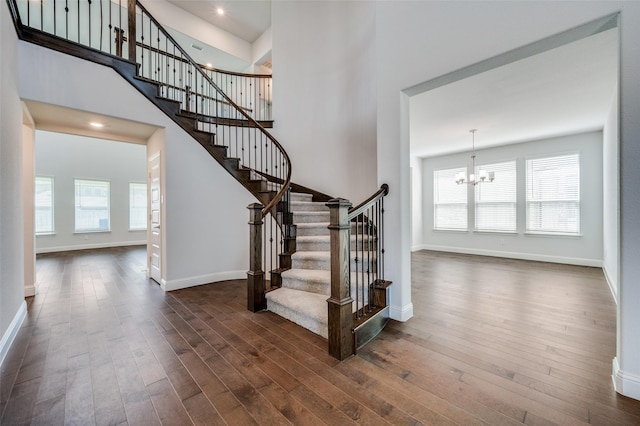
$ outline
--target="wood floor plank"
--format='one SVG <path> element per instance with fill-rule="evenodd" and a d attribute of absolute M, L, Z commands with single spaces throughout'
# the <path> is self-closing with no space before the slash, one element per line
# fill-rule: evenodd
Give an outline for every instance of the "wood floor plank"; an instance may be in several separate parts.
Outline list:
<path fill-rule="evenodd" d="M 616 394 L 611 383 L 611 359 L 615 356 L 616 322 L 615 306 L 601 269 L 423 251 L 412 254 L 412 298 L 415 316 L 406 323 L 392 321 L 382 333 L 351 358 L 341 363 L 328 355 L 326 340 L 272 313 L 246 311 L 246 282 L 238 279 L 165 293 L 145 275 L 146 257 L 144 246 L 43 254 L 35 262 L 40 285 L 37 296 L 27 299 L 28 314 L 0 371 L 0 424 L 196 424 L 200 425 L 313 424 L 540 425 L 640 425 L 640 402 Z"/>

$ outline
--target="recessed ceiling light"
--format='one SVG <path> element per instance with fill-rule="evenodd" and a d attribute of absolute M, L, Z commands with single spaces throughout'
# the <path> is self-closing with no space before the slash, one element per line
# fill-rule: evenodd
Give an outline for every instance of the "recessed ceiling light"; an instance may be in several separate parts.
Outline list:
<path fill-rule="evenodd" d="M 90 122 L 89 124 L 93 127 L 100 128 L 104 127 L 104 124 L 97 122 Z"/>
<path fill-rule="evenodd" d="M 213 66 L 211 63 L 207 63 L 206 66 L 210 68 L 214 67 Z"/>
<path fill-rule="evenodd" d="M 224 8 L 223 10 L 220 6 L 218 9 L 217 7 L 217 11 L 218 15 L 224 15 Z"/>

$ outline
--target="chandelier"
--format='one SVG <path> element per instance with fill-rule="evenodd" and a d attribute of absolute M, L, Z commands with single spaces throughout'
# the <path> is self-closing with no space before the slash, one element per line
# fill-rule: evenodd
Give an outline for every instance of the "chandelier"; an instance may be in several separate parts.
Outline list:
<path fill-rule="evenodd" d="M 475 186 L 476 184 L 484 182 L 494 182 L 494 171 L 487 171 L 483 169 L 479 169 L 476 177 L 475 168 L 475 133 L 478 129 L 471 129 L 470 132 L 472 135 L 472 153 L 471 157 L 472 161 L 472 173 L 469 174 L 468 179 L 465 175 L 465 172 L 460 172 L 456 173 L 455 178 L 456 183 L 459 184 L 467 183 Z"/>

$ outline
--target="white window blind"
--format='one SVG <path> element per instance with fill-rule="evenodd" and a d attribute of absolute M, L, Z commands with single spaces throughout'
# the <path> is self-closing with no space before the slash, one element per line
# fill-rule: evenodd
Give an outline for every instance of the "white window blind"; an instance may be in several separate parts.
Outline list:
<path fill-rule="evenodd" d="M 467 173 L 466 167 L 460 168 L 438 170 L 434 171 L 434 229 L 466 230 L 468 226 L 467 221 L 467 185 L 458 185 L 455 181 L 455 175 L 460 172 Z"/>
<path fill-rule="evenodd" d="M 476 167 L 476 176 L 479 176 L 479 170 L 493 171 L 496 179 L 492 182 L 479 183 L 475 187 L 475 230 L 482 231 L 516 232 L 516 161 L 505 162 L 485 165 Z"/>
<path fill-rule="evenodd" d="M 105 181 L 75 179 L 75 232 L 89 232 L 110 231 L 110 182 Z"/>
<path fill-rule="evenodd" d="M 548 233 L 576 234 L 580 233 L 580 163 L 579 154 L 533 159 L 526 160 L 526 199 L 527 211 L 526 215 L 527 231 L 531 232 Z"/>
<path fill-rule="evenodd" d="M 147 184 L 143 183 L 129 183 L 129 230 L 143 230 L 147 228 Z"/>
<path fill-rule="evenodd" d="M 52 177 L 35 177 L 35 234 L 50 234 L 54 232 L 54 181 Z"/>

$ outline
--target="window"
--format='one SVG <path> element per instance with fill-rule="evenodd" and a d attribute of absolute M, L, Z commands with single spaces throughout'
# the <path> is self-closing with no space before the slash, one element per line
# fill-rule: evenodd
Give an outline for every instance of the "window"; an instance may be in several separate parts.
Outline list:
<path fill-rule="evenodd" d="M 467 184 L 460 185 L 455 182 L 455 177 L 457 173 L 461 172 L 466 174 L 466 167 L 452 169 L 440 170 L 434 171 L 434 229 L 467 230 Z"/>
<path fill-rule="evenodd" d="M 110 182 L 104 181 L 75 179 L 75 232 L 98 232 L 110 230 Z"/>
<path fill-rule="evenodd" d="M 568 155 L 526 160 L 526 227 L 528 232 L 574 234 L 578 234 L 580 230 L 580 177 L 579 154 Z"/>
<path fill-rule="evenodd" d="M 489 171 L 493 171 L 495 175 L 495 180 L 490 183 L 480 183 L 475 186 L 475 230 L 482 231 L 516 232 L 516 161 L 500 163 L 483 165 L 482 167 L 477 167 L 475 172 L 477 177 L 480 168 Z"/>
<path fill-rule="evenodd" d="M 54 233 L 54 182 L 52 177 L 35 177 L 35 235 L 50 234 Z"/>
<path fill-rule="evenodd" d="M 129 230 L 145 230 L 147 227 L 147 184 L 143 183 L 129 183 Z"/>

